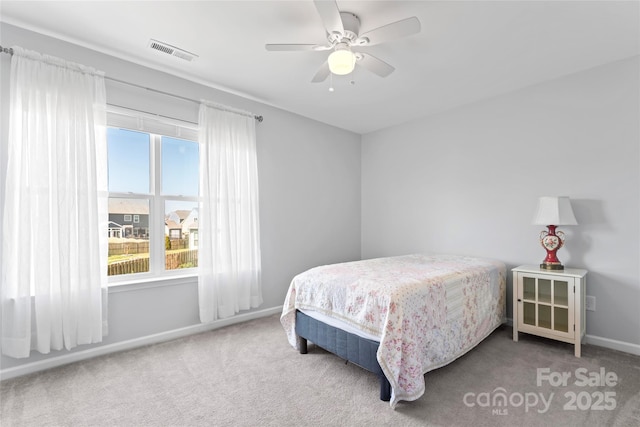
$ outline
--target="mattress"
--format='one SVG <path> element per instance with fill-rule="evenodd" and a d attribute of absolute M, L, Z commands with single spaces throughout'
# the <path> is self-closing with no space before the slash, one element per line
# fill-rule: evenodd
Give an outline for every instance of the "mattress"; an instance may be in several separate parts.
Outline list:
<path fill-rule="evenodd" d="M 306 310 L 302 309 L 301 312 L 310 317 L 326 324 L 340 329 L 344 331 L 360 337 L 366 339 L 379 342 L 380 340 L 380 336 L 369 333 L 365 331 L 361 331 L 350 324 L 339 319 L 334 318 L 324 314 L 323 313 L 308 309 Z"/>
<path fill-rule="evenodd" d="M 505 320 L 506 267 L 503 263 L 485 258 L 432 254 L 415 254 L 406 256 L 375 259 L 316 267 L 298 275 L 293 279 L 285 300 L 281 321 L 290 343 L 298 349 L 301 342 L 295 331 L 295 310 L 303 310 L 332 323 L 379 342 L 376 358 L 392 388 L 391 407 L 401 400 L 416 400 L 425 390 L 424 373 L 449 363 L 474 347 Z"/>

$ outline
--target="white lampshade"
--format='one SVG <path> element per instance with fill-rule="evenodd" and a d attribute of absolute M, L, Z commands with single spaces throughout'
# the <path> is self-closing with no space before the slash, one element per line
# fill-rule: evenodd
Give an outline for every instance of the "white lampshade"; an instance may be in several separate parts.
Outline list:
<path fill-rule="evenodd" d="M 351 73 L 355 67 L 356 57 L 346 45 L 341 44 L 336 47 L 335 51 L 330 54 L 328 58 L 328 63 L 331 73 L 338 75 L 345 75 Z"/>
<path fill-rule="evenodd" d="M 534 217 L 533 224 L 540 225 L 578 225 L 572 209 L 569 198 L 564 196 L 554 197 L 544 196 L 546 197 L 540 197 L 536 213 Z"/>

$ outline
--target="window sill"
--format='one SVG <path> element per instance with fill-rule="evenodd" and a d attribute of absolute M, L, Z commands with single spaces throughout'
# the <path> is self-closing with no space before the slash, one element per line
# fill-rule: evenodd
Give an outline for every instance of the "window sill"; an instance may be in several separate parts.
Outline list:
<path fill-rule="evenodd" d="M 184 274 L 174 275 L 158 277 L 159 276 L 110 282 L 108 285 L 109 293 L 114 293 L 136 291 L 150 288 L 188 284 L 197 284 L 197 279 L 198 277 L 196 271 Z"/>

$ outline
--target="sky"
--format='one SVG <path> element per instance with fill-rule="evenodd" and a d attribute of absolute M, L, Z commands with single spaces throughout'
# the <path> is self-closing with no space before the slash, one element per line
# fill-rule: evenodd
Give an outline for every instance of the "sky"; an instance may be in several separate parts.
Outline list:
<path fill-rule="evenodd" d="M 151 148 L 149 134 L 140 132 L 114 128 L 108 128 L 107 134 L 108 144 L 108 150 L 109 192 L 150 194 L 151 183 L 150 172 L 150 156 Z M 161 194 L 167 196 L 198 196 L 199 169 L 198 144 L 195 142 L 163 136 L 160 144 L 161 166 Z M 197 202 L 166 201 L 165 214 L 177 209 L 190 209 L 197 206 Z"/>

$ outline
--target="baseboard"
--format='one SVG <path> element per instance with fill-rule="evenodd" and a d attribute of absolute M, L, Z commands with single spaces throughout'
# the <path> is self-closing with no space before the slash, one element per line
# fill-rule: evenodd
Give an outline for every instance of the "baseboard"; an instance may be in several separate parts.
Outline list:
<path fill-rule="evenodd" d="M 616 340 L 601 337 L 592 335 L 586 334 L 583 339 L 583 343 L 598 346 L 631 354 L 640 356 L 640 345 Z M 513 327 L 513 318 L 506 318 L 505 323 L 509 326 Z"/>
<path fill-rule="evenodd" d="M 0 381 L 25 375 L 107 354 L 128 350 L 152 344 L 164 342 L 183 337 L 216 329 L 251 320 L 269 316 L 274 314 L 281 313 L 283 307 L 279 306 L 271 308 L 250 312 L 219 320 L 206 324 L 200 324 L 134 339 L 78 351 L 10 368 L 0 370 Z"/>
<path fill-rule="evenodd" d="M 599 346 L 614 350 L 620 351 L 640 356 L 640 345 L 635 344 L 621 341 L 614 340 L 597 336 L 586 334 L 584 341 L 587 344 Z"/>

